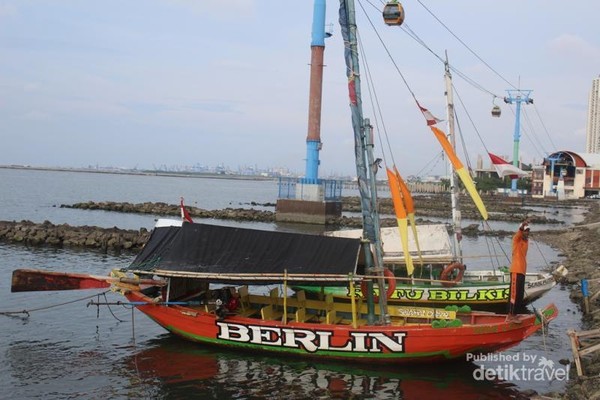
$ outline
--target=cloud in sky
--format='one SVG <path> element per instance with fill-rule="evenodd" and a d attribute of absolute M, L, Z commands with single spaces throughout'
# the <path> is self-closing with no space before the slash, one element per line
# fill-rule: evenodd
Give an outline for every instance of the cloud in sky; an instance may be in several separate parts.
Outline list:
<path fill-rule="evenodd" d="M 313 1 L 289 2 L 238 0 L 233 2 L 176 0 L 82 2 L 78 1 L 4 0 L 0 6 L 0 164 L 81 166 L 96 165 L 150 168 L 154 165 L 191 164 L 274 167 L 284 166 L 303 173 L 308 120 L 309 67 Z M 547 151 L 564 150 L 584 151 L 587 99 L 592 79 L 600 74 L 600 29 L 596 22 L 600 4 L 585 1 L 566 7 L 556 2 L 507 0 L 500 6 L 491 0 L 421 1 L 429 11 L 416 2 L 404 2 L 407 26 L 427 44 L 429 51 L 408 36 L 403 29 L 386 27 L 371 2 L 357 1 L 357 14 L 362 44 L 361 55 L 369 64 L 369 73 L 362 67 L 365 114 L 381 132 L 384 123 L 396 162 L 405 176 L 425 171 L 440 151 L 394 65 L 389 60 L 387 50 L 420 102 L 438 116 L 445 117 L 443 65 L 431 52 L 443 57 L 447 50 L 451 65 L 485 90 L 476 89 L 454 72 L 460 128 L 472 162 L 487 149 L 499 155 L 512 154 L 514 107 L 501 102 L 510 84 L 533 90 L 536 107 L 524 106 L 528 120 L 521 148 L 524 161 L 541 160 Z M 333 24 L 333 37 L 326 40 L 321 137 L 324 145 L 320 155 L 322 173 L 354 174 L 353 148 L 343 50 L 337 18 L 338 1 L 327 0 L 327 24 Z M 372 75 L 383 118 L 372 109 L 366 75 Z M 492 119 L 489 114 L 493 103 L 503 107 L 502 119 Z M 470 48 L 461 44 L 431 16 L 430 10 Z M 362 12 L 364 7 L 386 46 L 385 50 Z M 443 160 L 430 173 L 446 173 Z M 540 116 L 552 138 L 551 142 L 540 121 Z"/>
<path fill-rule="evenodd" d="M 567 60 L 572 60 L 573 63 L 578 64 L 585 61 L 597 63 L 597 65 L 600 61 L 600 47 L 589 42 L 577 35 L 565 33 L 553 39 L 549 43 L 549 47 L 550 51 L 554 52 L 557 57 Z"/>

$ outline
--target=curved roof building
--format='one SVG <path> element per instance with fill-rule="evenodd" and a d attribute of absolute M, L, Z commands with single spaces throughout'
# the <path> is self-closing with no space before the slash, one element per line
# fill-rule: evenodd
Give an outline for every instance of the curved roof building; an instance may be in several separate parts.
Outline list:
<path fill-rule="evenodd" d="M 534 190 L 532 195 L 557 197 L 560 199 L 581 198 L 600 193 L 600 154 L 592 153 L 578 153 L 571 151 L 560 151 L 550 154 L 543 162 L 541 168 L 537 168 L 537 173 L 534 173 L 533 180 L 533 188 L 537 187 L 542 190 Z"/>

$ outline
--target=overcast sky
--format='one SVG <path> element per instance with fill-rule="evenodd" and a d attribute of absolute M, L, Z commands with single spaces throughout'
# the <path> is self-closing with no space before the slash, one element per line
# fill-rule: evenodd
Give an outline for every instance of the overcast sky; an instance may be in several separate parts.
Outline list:
<path fill-rule="evenodd" d="M 90 165 L 147 168 L 163 165 L 224 164 L 230 166 L 287 167 L 300 173 L 305 169 L 311 28 L 314 1 L 236 0 L 129 0 L 125 1 L 25 0 L 0 0 L 0 164 L 84 167 Z M 452 66 L 485 89 L 477 89 L 454 73 L 454 84 L 477 130 L 456 98 L 460 127 L 471 163 L 487 151 L 512 157 L 515 107 L 496 100 L 502 108 L 502 118 L 492 118 L 493 94 L 503 97 L 512 86 L 533 90 L 534 105 L 524 106 L 521 152 L 523 162 L 541 161 L 547 152 L 562 150 L 584 151 L 588 96 L 593 79 L 600 74 L 600 2 L 593 0 L 564 1 L 544 0 L 405 0 L 406 24 L 432 51 L 427 50 L 400 28 L 385 26 L 374 6 L 382 5 L 378 0 L 357 0 L 358 26 L 370 68 L 396 165 L 404 175 L 444 173 L 443 162 L 435 160 L 441 149 L 427 127 L 398 71 L 399 69 L 420 102 L 440 118 L 446 118 L 442 64 L 431 52 L 443 56 L 446 49 Z M 334 34 L 326 42 L 321 139 L 322 143 L 320 175 L 354 173 L 352 136 L 342 44 L 337 15 L 338 1 L 327 0 L 327 20 Z M 394 67 L 360 7 L 365 8 L 398 68 Z M 374 119 L 364 80 L 365 116 Z M 426 5 L 469 49 L 444 28 L 422 5 Z"/>

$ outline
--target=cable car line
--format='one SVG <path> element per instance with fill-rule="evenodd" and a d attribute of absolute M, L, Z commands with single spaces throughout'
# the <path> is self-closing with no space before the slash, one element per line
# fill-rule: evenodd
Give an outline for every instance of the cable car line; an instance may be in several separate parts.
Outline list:
<path fill-rule="evenodd" d="M 505 78 L 493 68 L 485 61 L 462 40 L 447 26 L 430 10 L 423 4 L 421 0 L 415 0 L 434 18 L 453 36 L 479 60 L 485 65 L 500 78 L 510 86 L 515 89 L 520 90 L 516 87 Z"/>

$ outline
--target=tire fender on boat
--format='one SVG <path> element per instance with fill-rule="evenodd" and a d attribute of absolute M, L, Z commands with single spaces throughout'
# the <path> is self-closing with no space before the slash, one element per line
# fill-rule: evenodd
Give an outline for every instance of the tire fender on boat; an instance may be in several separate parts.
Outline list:
<path fill-rule="evenodd" d="M 461 282 L 463 277 L 464 273 L 466 267 L 459 262 L 453 262 L 445 267 L 440 276 L 440 281 L 441 279 L 443 287 L 454 287 L 457 283 Z M 457 276 L 453 279 L 449 279 L 449 278 L 455 270 L 459 270 Z"/>
<path fill-rule="evenodd" d="M 394 275 L 392 271 L 388 268 L 384 268 L 384 277 L 388 280 L 388 285 L 386 291 L 386 299 L 390 299 L 396 288 L 396 280 Z M 368 280 L 364 278 L 361 283 L 361 291 L 365 299 L 367 296 L 368 290 L 367 286 Z M 374 301 L 377 302 L 379 301 L 379 296 L 374 296 Z"/>

